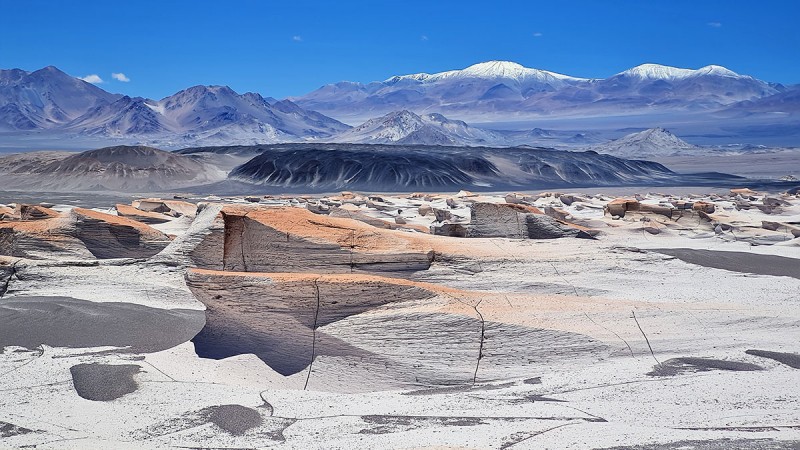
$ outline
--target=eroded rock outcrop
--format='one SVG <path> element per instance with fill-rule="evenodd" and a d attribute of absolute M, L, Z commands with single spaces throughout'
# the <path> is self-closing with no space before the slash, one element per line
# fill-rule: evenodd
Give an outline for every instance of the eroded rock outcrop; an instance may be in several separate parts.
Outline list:
<path fill-rule="evenodd" d="M 528 373 L 532 359 L 543 364 L 565 358 L 572 360 L 607 356 L 608 346 L 579 333 L 540 329 L 485 319 L 504 309 L 507 303 L 494 301 L 495 295 L 465 292 L 436 285 L 367 274 L 288 274 L 215 271 L 192 269 L 186 274 L 187 285 L 207 307 L 206 328 L 193 339 L 196 350 L 201 356 L 220 359 L 240 354 L 254 354 L 279 373 L 289 375 L 306 372 L 298 388 L 351 391 L 386 389 L 391 387 L 469 384 L 477 380 L 521 376 Z"/>
<path fill-rule="evenodd" d="M 119 216 L 127 218 L 148 224 L 156 224 L 169 222 L 175 218 L 159 212 L 149 211 L 144 211 L 125 204 L 116 204 L 115 208 Z"/>
<path fill-rule="evenodd" d="M 383 272 L 426 270 L 433 260 L 434 252 L 424 242 L 407 233 L 377 228 L 356 220 L 316 215 L 305 209 L 288 207 L 254 208 L 227 206 L 220 211 L 224 224 L 223 270 L 255 272 L 315 272 L 320 273 Z"/>
<path fill-rule="evenodd" d="M 279 373 L 289 375 L 303 370 L 312 362 L 312 353 L 336 356 L 366 356 L 368 352 L 361 352 L 338 339 L 320 332 L 317 328 L 389 303 L 432 298 L 436 294 L 417 283 L 404 280 L 367 275 L 327 274 L 249 273 L 192 269 L 187 274 L 187 284 L 195 296 L 206 305 L 206 327 L 194 340 L 199 355 L 215 358 L 222 358 L 245 353 L 254 353 Z"/>
<path fill-rule="evenodd" d="M 83 208 L 75 208 L 56 217 L 31 221 L 9 222 L 0 223 L 0 254 L 12 256 L 36 259 L 56 256 L 60 257 L 84 259 L 133 258 L 146 258 L 157 254 L 171 241 L 165 234 L 140 222 Z"/>
<path fill-rule="evenodd" d="M 469 224 L 448 224 L 433 227 L 434 234 L 461 237 L 499 237 L 515 239 L 552 239 L 566 237 L 590 238 L 596 233 L 592 230 L 548 216 L 536 207 L 522 204 L 474 203 L 471 207 L 471 219 Z"/>
<path fill-rule="evenodd" d="M 198 206 L 192 203 L 179 200 L 166 200 L 155 198 L 148 199 L 136 200 L 132 203 L 132 207 L 142 211 L 161 213 L 175 217 L 180 216 L 194 216 L 197 212 Z"/>

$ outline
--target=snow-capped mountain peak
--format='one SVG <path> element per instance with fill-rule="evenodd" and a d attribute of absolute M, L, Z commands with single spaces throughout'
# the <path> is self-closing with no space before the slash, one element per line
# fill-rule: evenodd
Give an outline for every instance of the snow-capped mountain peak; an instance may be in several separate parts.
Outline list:
<path fill-rule="evenodd" d="M 705 75 L 732 77 L 740 77 L 742 76 L 724 67 L 715 65 L 710 65 L 694 70 L 649 63 L 640 65 L 617 74 L 646 80 L 678 80 Z"/>
<path fill-rule="evenodd" d="M 714 65 L 709 65 L 701 68 L 695 71 L 695 75 L 710 75 L 730 77 L 739 78 L 744 76 L 722 66 Z"/>
<path fill-rule="evenodd" d="M 686 78 L 694 74 L 694 70 L 679 68 L 657 64 L 647 63 L 632 68 L 617 74 L 644 79 L 662 79 L 666 80 Z"/>
<path fill-rule="evenodd" d="M 430 83 L 451 79 L 474 78 L 488 80 L 511 80 L 521 83 L 527 81 L 549 81 L 554 82 L 566 80 L 580 81 L 585 79 L 573 77 L 553 72 L 525 67 L 515 62 L 494 60 L 475 64 L 463 69 L 446 71 L 432 74 L 424 73 L 418 73 L 391 77 L 383 82 L 392 84 L 402 80 L 412 80 L 421 82 Z"/>

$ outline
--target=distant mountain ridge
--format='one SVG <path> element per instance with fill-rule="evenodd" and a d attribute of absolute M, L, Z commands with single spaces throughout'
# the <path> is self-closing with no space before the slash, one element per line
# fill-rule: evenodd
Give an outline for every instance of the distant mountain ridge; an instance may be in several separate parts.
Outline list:
<path fill-rule="evenodd" d="M 257 93 L 238 94 L 227 86 L 194 86 L 158 101 L 139 97 L 132 97 L 109 93 L 91 84 L 70 76 L 51 66 L 31 73 L 16 69 L 0 71 L 0 131 L 57 130 L 65 134 L 111 138 L 139 138 L 194 143 L 210 142 L 269 143 L 332 136 L 351 127 L 316 112 L 306 110 L 287 100 L 269 102 Z"/>
<path fill-rule="evenodd" d="M 450 120 L 440 114 L 425 114 L 421 116 L 406 110 L 392 112 L 379 118 L 371 119 L 360 125 L 344 132 L 332 138 L 331 142 L 412 145 L 445 145 L 449 146 L 460 145 L 466 146 L 485 145 L 503 145 L 507 143 L 504 137 L 498 133 L 472 127 L 462 121 Z"/>
<path fill-rule="evenodd" d="M 747 143 L 747 136 L 795 142 L 800 136 L 796 131 L 800 109 L 799 87 L 765 82 L 712 64 L 695 70 L 646 63 L 604 79 L 581 78 L 527 67 L 509 61 L 488 61 L 459 70 L 401 75 L 366 84 L 343 82 L 327 85 L 304 96 L 281 101 L 252 92 L 240 94 L 225 86 L 192 86 L 160 100 L 114 94 L 65 73 L 52 66 L 31 72 L 18 69 L 0 70 L 0 150 L 20 148 L 86 148 L 125 144 L 146 145 L 167 148 L 207 145 L 252 145 L 291 142 L 337 142 L 417 145 L 557 146 L 564 148 L 595 144 L 618 135 L 618 130 L 657 124 L 672 127 L 691 120 L 716 121 L 717 136 L 731 136 L 735 143 Z M 616 125 L 610 123 L 599 133 L 579 120 L 586 118 L 604 120 L 609 116 L 618 117 Z M 578 120 L 576 127 L 542 130 L 539 122 L 554 119 L 562 121 Z M 522 122 L 526 125 L 493 130 L 509 122 Z M 357 125 L 355 129 L 331 117 Z M 633 116 L 647 119 L 627 123 Z"/>
<path fill-rule="evenodd" d="M 779 84 L 762 81 L 746 75 L 741 75 L 723 67 L 711 65 L 695 70 L 652 64 L 643 64 L 604 79 L 591 79 L 576 77 L 530 68 L 509 61 L 489 61 L 462 69 L 432 74 L 423 73 L 395 76 L 371 83 L 343 82 L 326 85 L 308 94 L 292 99 L 300 105 L 340 119 L 380 115 L 393 110 L 408 110 L 419 114 L 434 111 L 462 119 L 485 116 L 509 119 L 516 117 L 561 114 L 592 115 L 641 111 L 656 109 L 715 110 L 737 102 L 757 99 L 780 93 L 787 88 Z"/>

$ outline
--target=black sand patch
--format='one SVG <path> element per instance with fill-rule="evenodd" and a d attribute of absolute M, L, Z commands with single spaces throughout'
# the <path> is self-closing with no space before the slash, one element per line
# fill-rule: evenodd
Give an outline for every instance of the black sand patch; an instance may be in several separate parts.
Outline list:
<path fill-rule="evenodd" d="M 209 422 L 213 423 L 222 429 L 233 435 L 242 435 L 248 430 L 261 425 L 263 421 L 261 416 L 257 410 L 240 405 L 230 404 L 209 407 L 205 410 Z"/>
<path fill-rule="evenodd" d="M 20 435 L 26 434 L 34 432 L 34 430 L 29 429 L 12 424 L 6 422 L 0 421 L 0 438 L 5 438 Z"/>
<path fill-rule="evenodd" d="M 105 346 L 128 347 L 125 351 L 136 353 L 151 353 L 171 348 L 189 340 L 202 329 L 205 318 L 203 311 L 185 310 L 167 310 L 129 303 L 115 302 L 101 303 L 62 297 L 20 296 L 0 301 L 0 348 L 11 345 L 29 348 L 35 348 L 41 344 L 57 347 L 79 348 Z"/>
<path fill-rule="evenodd" d="M 777 352 L 761 350 L 752 350 L 746 350 L 745 353 L 756 356 L 772 359 L 795 369 L 800 369 L 800 354 Z"/>
<path fill-rule="evenodd" d="M 668 443 L 627 446 L 606 447 L 600 450 L 729 450 L 733 449 L 744 450 L 795 450 L 800 448 L 800 441 L 779 441 L 768 439 L 716 439 L 707 441 L 695 440 L 687 440 Z"/>
<path fill-rule="evenodd" d="M 78 395 L 85 399 L 95 401 L 109 401 L 117 399 L 138 389 L 138 385 L 132 376 L 140 372 L 141 367 L 137 365 L 112 365 L 94 363 L 90 364 L 78 364 L 70 368 L 74 387 Z"/>
<path fill-rule="evenodd" d="M 708 267 L 743 273 L 800 278 L 800 259 L 771 255 L 765 255 L 743 252 L 718 251 L 697 249 L 677 248 L 673 249 L 652 249 L 651 251 L 675 257 L 687 263 Z"/>
<path fill-rule="evenodd" d="M 667 376 L 674 376 L 686 373 L 704 372 L 713 370 L 732 371 L 754 371 L 763 370 L 763 367 L 754 364 L 742 362 L 720 360 L 708 358 L 686 357 L 670 359 L 654 366 L 653 370 L 645 375 L 662 377 Z"/>

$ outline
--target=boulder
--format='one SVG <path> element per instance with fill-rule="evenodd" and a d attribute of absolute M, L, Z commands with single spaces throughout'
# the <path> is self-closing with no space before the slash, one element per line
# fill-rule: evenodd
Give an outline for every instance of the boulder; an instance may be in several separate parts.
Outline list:
<path fill-rule="evenodd" d="M 559 201 L 563 204 L 567 206 L 570 206 L 573 202 L 574 204 L 575 200 L 574 196 L 570 195 L 562 195 L 559 197 Z"/>
<path fill-rule="evenodd" d="M 433 214 L 433 208 L 429 205 L 423 205 L 418 207 L 418 214 L 423 217 L 429 214 Z"/>
<path fill-rule="evenodd" d="M 465 238 L 469 236 L 469 231 L 468 226 L 461 224 L 447 223 L 443 223 L 439 225 L 431 226 L 432 233 L 435 235 L 444 236 Z"/>
<path fill-rule="evenodd" d="M 315 203 L 308 202 L 305 207 L 310 211 L 316 214 L 329 214 L 332 208 L 328 205 L 320 203 Z"/>
<path fill-rule="evenodd" d="M 702 212 L 709 214 L 713 214 L 716 209 L 715 205 L 712 203 L 699 201 L 693 203 L 691 209 L 695 211 Z"/>
<path fill-rule="evenodd" d="M 641 205 L 638 201 L 634 199 L 624 198 L 620 198 L 610 201 L 605 207 L 605 212 L 612 216 L 625 217 L 626 212 L 631 211 L 638 211 Z"/>
<path fill-rule="evenodd" d="M 435 216 L 435 221 L 438 222 L 444 222 L 444 221 L 452 219 L 453 217 L 452 213 L 449 211 L 437 208 L 433 208 L 433 212 Z"/>

